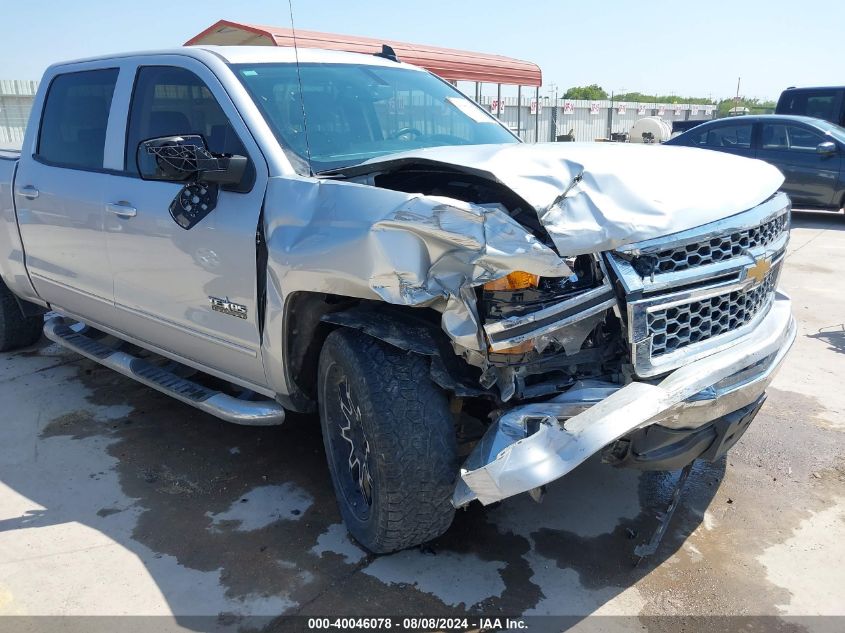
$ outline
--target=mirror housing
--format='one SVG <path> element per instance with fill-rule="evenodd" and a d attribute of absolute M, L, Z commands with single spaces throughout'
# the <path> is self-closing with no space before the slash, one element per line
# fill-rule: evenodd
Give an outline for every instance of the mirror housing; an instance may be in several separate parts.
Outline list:
<path fill-rule="evenodd" d="M 221 185 L 238 185 L 243 179 L 248 161 L 247 157 L 236 155 L 215 155 L 208 150 L 205 141 L 201 135 L 175 135 L 146 140 L 139 144 L 136 155 L 139 172 L 141 179 L 174 182 L 194 182 L 199 181 L 212 182 Z"/>
<path fill-rule="evenodd" d="M 837 153 L 837 146 L 835 142 L 831 141 L 826 141 L 819 144 L 816 149 L 817 153 L 823 155 L 831 155 Z"/>

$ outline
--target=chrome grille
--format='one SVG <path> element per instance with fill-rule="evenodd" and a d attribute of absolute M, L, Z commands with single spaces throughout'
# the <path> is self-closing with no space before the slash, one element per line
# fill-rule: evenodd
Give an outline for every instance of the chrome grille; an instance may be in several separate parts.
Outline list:
<path fill-rule="evenodd" d="M 626 297 L 627 331 L 635 373 L 641 377 L 657 376 L 728 347 L 747 334 L 768 311 L 773 301 L 789 238 L 790 204 L 786 194 L 779 193 L 752 209 L 703 226 L 666 236 L 627 245 L 607 254 L 607 261 Z"/>
<path fill-rule="evenodd" d="M 739 290 L 649 312 L 647 316 L 648 335 L 652 337 L 651 356 L 653 360 L 659 356 L 734 330 L 748 323 L 767 306 L 774 295 L 776 275 L 773 271 L 760 285 L 747 291 Z"/>
<path fill-rule="evenodd" d="M 641 269 L 646 266 L 658 273 L 675 272 L 730 259 L 741 255 L 752 248 L 765 247 L 775 242 L 788 227 L 788 214 L 783 214 L 758 226 L 715 237 L 705 241 L 690 243 L 686 245 L 664 250 L 648 255 L 634 258 L 634 266 Z"/>

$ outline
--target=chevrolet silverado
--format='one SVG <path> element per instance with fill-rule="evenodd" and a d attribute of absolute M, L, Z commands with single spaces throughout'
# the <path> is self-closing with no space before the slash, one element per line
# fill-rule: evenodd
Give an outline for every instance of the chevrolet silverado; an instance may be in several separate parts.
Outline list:
<path fill-rule="evenodd" d="M 741 436 L 763 403 L 766 388 L 796 335 L 788 298 L 777 289 L 789 235 L 790 206 L 779 171 L 763 162 L 691 148 L 612 144 L 526 144 L 446 81 L 387 56 L 267 47 L 189 47 L 58 63 L 45 71 L 21 151 L 0 153 L 0 351 L 32 345 L 40 334 L 151 388 L 229 422 L 251 425 L 282 424 L 286 412 L 318 412 L 331 478 L 348 532 L 373 552 L 394 551 L 430 540 L 447 530 L 456 510 L 476 500 L 486 505 L 526 491 L 533 496 L 595 454 L 615 466 L 667 470 L 721 457 Z"/>

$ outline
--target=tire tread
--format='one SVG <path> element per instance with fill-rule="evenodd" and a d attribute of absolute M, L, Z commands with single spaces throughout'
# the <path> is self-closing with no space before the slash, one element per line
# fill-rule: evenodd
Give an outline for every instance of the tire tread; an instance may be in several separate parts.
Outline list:
<path fill-rule="evenodd" d="M 337 355 L 355 368 L 371 388 L 361 403 L 365 418 L 370 415 L 371 424 L 366 427 L 371 445 L 379 448 L 376 465 L 382 504 L 376 520 L 374 535 L 364 546 L 377 553 L 392 552 L 423 543 L 443 534 L 451 524 L 455 512 L 450 500 L 458 471 L 455 429 L 446 396 L 430 379 L 428 359 L 405 352 L 355 330 L 336 330 L 325 340 L 324 353 Z"/>

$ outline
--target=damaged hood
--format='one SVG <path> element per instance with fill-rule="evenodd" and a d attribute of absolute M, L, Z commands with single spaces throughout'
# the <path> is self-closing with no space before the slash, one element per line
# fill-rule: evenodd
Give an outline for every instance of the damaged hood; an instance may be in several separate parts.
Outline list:
<path fill-rule="evenodd" d="M 411 151 L 371 160 L 339 172 L 348 176 L 388 172 L 406 167 L 426 165 L 469 173 L 503 184 L 534 209 L 561 255 L 575 255 L 610 250 L 627 244 L 683 231 L 745 211 L 763 202 L 775 193 L 784 181 L 781 173 L 769 164 L 716 151 L 672 146 L 606 143 L 521 144 L 450 146 Z"/>

